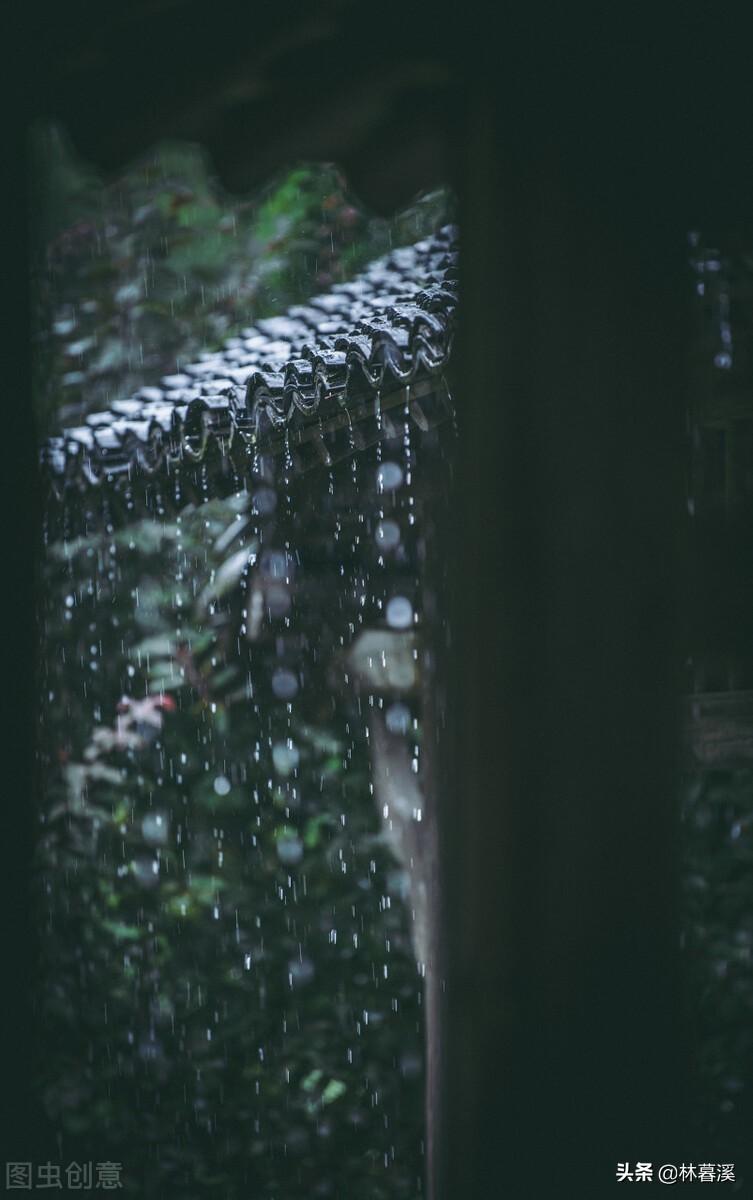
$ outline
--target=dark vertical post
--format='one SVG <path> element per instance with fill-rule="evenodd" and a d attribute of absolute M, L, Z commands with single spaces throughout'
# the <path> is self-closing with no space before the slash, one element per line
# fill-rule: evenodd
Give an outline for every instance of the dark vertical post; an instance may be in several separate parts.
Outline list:
<path fill-rule="evenodd" d="M 626 161 L 624 188 L 596 147 L 558 139 L 555 109 L 538 126 L 524 115 L 522 91 L 512 109 L 492 87 L 478 86 L 469 106 L 462 245 L 462 340 L 458 392 L 462 448 L 457 472 L 451 705 L 452 778 L 444 798 L 443 882 L 447 941 L 442 1138 L 442 1197 L 611 1195 L 618 1160 L 669 1162 L 678 1152 L 681 1081 L 675 885 L 678 646 L 675 594 L 682 488 L 682 234 L 651 204 L 651 179 L 633 179 Z"/>
<path fill-rule="evenodd" d="M 5 500 L 3 545 L 5 616 L 1 728 L 4 737 L 2 814 L 0 828 L 3 853 L 0 880 L 3 886 L 1 906 L 4 1009 L 0 1053 L 3 1065 L 0 1116 L 0 1162 L 29 1159 L 43 1141 L 42 1120 L 32 1089 L 33 1030 L 32 1009 L 37 938 L 30 906 L 30 881 L 34 827 L 33 797 L 36 688 L 35 562 L 38 551 L 40 507 L 36 477 L 37 463 L 31 392 L 28 210 L 29 188 L 24 96 L 14 96 L 10 124 L 11 135 L 6 141 L 4 196 L 7 203 L 6 227 L 13 231 L 6 258 L 6 286 L 8 299 L 3 324 L 8 392 L 14 399 L 6 405 L 3 419 Z M 19 38 L 16 53 L 26 50 Z"/>

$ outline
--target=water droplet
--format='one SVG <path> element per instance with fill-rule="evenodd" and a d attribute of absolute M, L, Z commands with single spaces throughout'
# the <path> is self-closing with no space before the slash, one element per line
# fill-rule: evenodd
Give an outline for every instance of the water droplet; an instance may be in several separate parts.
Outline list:
<path fill-rule="evenodd" d="M 281 775 L 287 776 L 297 769 L 299 763 L 300 757 L 299 751 L 295 746 L 282 743 L 278 743 L 273 747 L 272 754 L 273 762 L 276 772 Z"/>
<path fill-rule="evenodd" d="M 276 846 L 278 857 L 283 864 L 289 866 L 296 865 L 302 860 L 304 852 L 303 842 L 298 838 L 293 836 L 286 836 L 278 839 Z"/>
<path fill-rule="evenodd" d="M 389 731 L 396 734 L 406 734 L 410 728 L 411 716 L 409 709 L 403 704 L 397 703 L 392 705 L 386 710 L 385 717 L 386 724 Z"/>
<path fill-rule="evenodd" d="M 164 814 L 159 812 L 147 814 L 142 821 L 142 834 L 144 838 L 149 844 L 157 846 L 166 844 L 168 837 L 168 821 Z"/>
<path fill-rule="evenodd" d="M 419 1056 L 411 1053 L 406 1053 L 400 1057 L 400 1071 L 403 1076 L 409 1078 L 414 1078 L 420 1075 L 422 1068 L 422 1062 Z"/>
<path fill-rule="evenodd" d="M 377 484 L 377 490 L 380 492 L 396 490 L 403 482 L 403 473 L 401 468 L 397 463 L 391 462 L 385 462 L 378 467 L 376 480 Z"/>
<path fill-rule="evenodd" d="M 298 692 L 298 681 L 296 675 L 290 670 L 286 668 L 278 668 L 273 674 L 271 683 L 273 692 L 278 699 L 289 700 L 293 698 Z"/>
<path fill-rule="evenodd" d="M 139 884 L 146 888 L 151 888 L 156 886 L 159 881 L 159 863 L 156 859 L 146 858 L 137 858 L 132 865 L 132 873 Z"/>
<path fill-rule="evenodd" d="M 291 961 L 288 965 L 288 974 L 290 985 L 305 985 L 313 980 L 315 973 L 315 968 L 313 962 L 304 955 L 302 958 Z"/>
<path fill-rule="evenodd" d="M 388 625 L 395 629 L 407 629 L 413 624 L 413 609 L 409 600 L 403 596 L 396 596 L 391 598 L 387 605 L 386 612 L 386 617 Z"/>
<path fill-rule="evenodd" d="M 400 542 L 401 538 L 400 529 L 397 523 L 391 520 L 382 520 L 377 526 L 375 532 L 375 540 L 380 549 L 389 550 L 394 549 Z"/>

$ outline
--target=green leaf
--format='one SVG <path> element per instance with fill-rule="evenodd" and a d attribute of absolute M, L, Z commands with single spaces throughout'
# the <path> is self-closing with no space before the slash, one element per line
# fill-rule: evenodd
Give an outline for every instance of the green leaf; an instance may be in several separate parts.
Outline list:
<path fill-rule="evenodd" d="M 336 775 L 342 771 L 343 767 L 342 759 L 333 755 L 327 758 L 320 768 L 322 776 L 329 777 Z"/>
<path fill-rule="evenodd" d="M 304 844 L 307 848 L 312 849 L 319 845 L 323 829 L 327 827 L 333 827 L 336 823 L 334 819 L 329 813 L 321 813 L 316 816 L 309 819 L 306 823 L 303 838 Z"/>
<path fill-rule="evenodd" d="M 226 686 L 237 678 L 240 669 L 235 665 L 228 665 L 211 677 L 211 685 L 214 690 L 218 691 L 222 691 Z"/>
<path fill-rule="evenodd" d="M 292 826 L 285 824 L 276 828 L 273 835 L 276 842 L 299 837 L 298 836 L 298 831 Z"/>
<path fill-rule="evenodd" d="M 165 906 L 166 909 L 171 915 L 179 917 L 187 917 L 192 916 L 195 912 L 195 905 L 190 894 L 183 893 L 170 899 Z"/>
<path fill-rule="evenodd" d="M 342 752 L 342 743 L 332 736 L 330 732 L 302 722 L 296 722 L 294 727 L 300 738 L 306 740 L 316 752 L 332 756 L 339 756 Z"/>
<path fill-rule="evenodd" d="M 100 923 L 106 929 L 119 941 L 130 940 L 135 940 L 140 937 L 141 931 L 137 926 L 130 925 L 116 921 L 104 920 Z"/>
<path fill-rule="evenodd" d="M 321 1101 L 324 1106 L 332 1103 L 344 1095 L 347 1089 L 345 1084 L 341 1081 L 336 1079 L 331 1079 L 325 1087 L 321 1097 Z"/>
<path fill-rule="evenodd" d="M 215 876 L 192 875 L 189 881 L 190 892 L 197 902 L 204 905 L 211 905 L 216 902 L 218 892 L 226 887 L 225 881 Z"/>
<path fill-rule="evenodd" d="M 138 643 L 133 649 L 132 653 L 134 656 L 139 654 L 143 657 L 148 655 L 153 656 L 171 656 L 174 652 L 175 646 L 174 639 L 167 634 L 158 634 L 147 638 Z"/>
<path fill-rule="evenodd" d="M 324 1074 L 321 1069 L 314 1069 L 302 1080 L 301 1087 L 306 1093 L 313 1091 Z"/>
<path fill-rule="evenodd" d="M 206 585 L 198 599 L 198 607 L 206 607 L 213 599 L 217 599 L 237 585 L 246 567 L 253 552 L 251 548 L 245 547 L 236 552 L 224 561 L 211 582 Z"/>

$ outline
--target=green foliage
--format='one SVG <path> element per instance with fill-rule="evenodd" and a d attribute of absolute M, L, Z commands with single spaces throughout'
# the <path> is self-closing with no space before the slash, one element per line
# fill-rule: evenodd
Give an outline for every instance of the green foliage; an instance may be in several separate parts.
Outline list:
<path fill-rule="evenodd" d="M 138 1196 L 262 1196 L 290 1200 L 315 1195 L 414 1200 L 420 1191 L 422 1120 L 422 988 L 411 953 L 407 919 L 370 792 L 366 743 L 337 704 L 323 724 L 309 712 L 259 706 L 245 686 L 246 662 L 238 652 L 236 620 L 248 583 L 228 559 L 255 551 L 244 496 L 186 508 L 177 522 L 148 521 L 48 547 L 44 569 L 45 706 L 40 744 L 44 784 L 38 857 L 40 925 L 46 930 L 39 994 L 39 1082 L 51 1120 L 64 1132 L 130 1165 L 123 1182 Z M 134 1146 L 150 1146 L 141 1174 Z"/>

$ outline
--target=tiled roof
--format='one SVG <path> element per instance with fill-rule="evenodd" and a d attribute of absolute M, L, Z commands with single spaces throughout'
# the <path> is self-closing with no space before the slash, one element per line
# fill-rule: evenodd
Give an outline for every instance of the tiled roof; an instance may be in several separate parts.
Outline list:
<path fill-rule="evenodd" d="M 180 463 L 202 461 L 213 443 L 221 450 L 240 437 L 249 456 L 284 446 L 287 451 L 314 443 L 323 428 L 349 427 L 389 405 L 389 397 L 404 393 L 407 384 L 413 395 L 413 416 L 421 424 L 421 394 L 426 404 L 435 387 L 426 383 L 446 368 L 452 347 L 457 297 L 457 232 L 449 225 L 430 238 L 394 251 L 368 265 L 360 275 L 276 316 L 261 320 L 225 342 L 223 348 L 160 380 L 157 386 L 142 388 L 131 398 L 114 402 L 108 411 L 90 414 L 84 424 L 66 430 L 46 443 L 41 454 L 55 493 L 62 495 L 71 487 L 84 489 L 129 473 L 136 467 L 150 474 Z M 328 453 L 319 447 L 319 461 Z"/>

